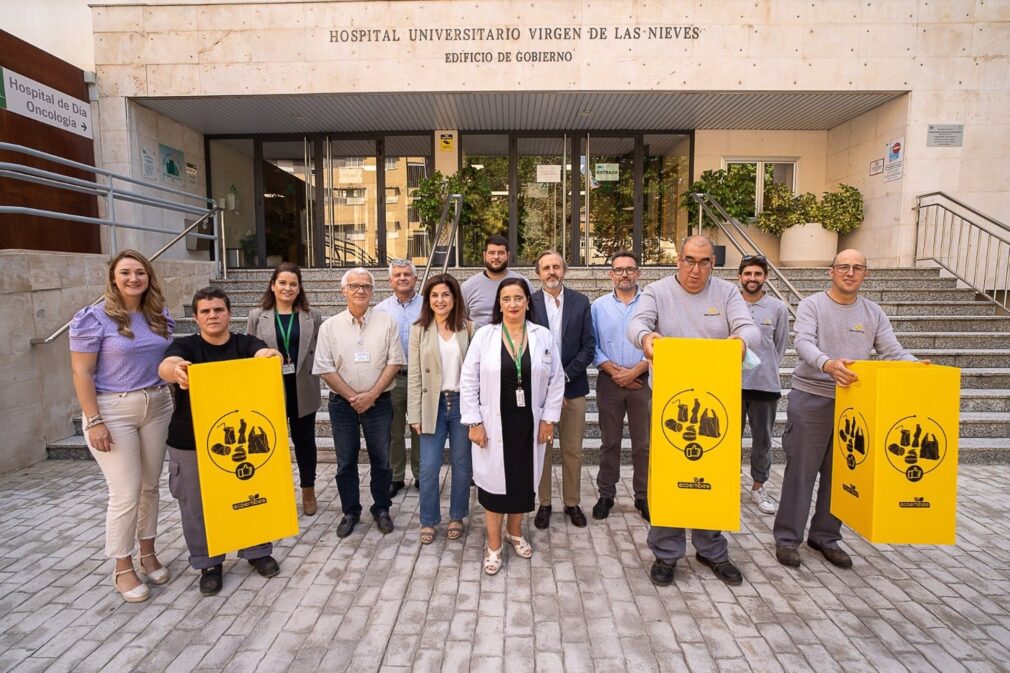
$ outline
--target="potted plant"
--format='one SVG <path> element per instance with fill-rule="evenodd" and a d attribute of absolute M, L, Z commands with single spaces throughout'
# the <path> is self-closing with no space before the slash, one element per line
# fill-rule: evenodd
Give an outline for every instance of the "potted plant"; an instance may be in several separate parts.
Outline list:
<path fill-rule="evenodd" d="M 863 199 L 858 189 L 842 183 L 838 192 L 825 192 L 820 202 L 811 192 L 794 196 L 788 186 L 776 183 L 767 186 L 765 191 L 764 208 L 755 223 L 760 230 L 781 237 L 779 256 L 782 266 L 824 266 L 830 263 L 837 249 L 839 235 L 850 233 L 859 227 L 863 218 Z"/>

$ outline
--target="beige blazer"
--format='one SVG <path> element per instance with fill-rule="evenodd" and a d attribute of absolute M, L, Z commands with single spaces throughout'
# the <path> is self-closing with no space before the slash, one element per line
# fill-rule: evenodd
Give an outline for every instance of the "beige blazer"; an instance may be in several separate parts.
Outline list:
<path fill-rule="evenodd" d="M 424 331 L 419 324 L 412 324 L 409 337 L 407 422 L 412 425 L 420 423 L 422 433 L 430 434 L 434 432 L 437 419 L 439 397 L 441 390 L 441 358 L 439 346 L 437 326 L 433 323 Z M 465 358 L 470 338 L 468 329 L 463 329 L 455 334 L 462 358 Z"/>
<path fill-rule="evenodd" d="M 312 374 L 312 370 L 319 328 L 322 322 L 321 312 L 316 309 L 310 309 L 309 313 L 298 312 L 299 322 L 299 346 L 296 367 L 296 388 L 298 404 L 298 414 L 300 418 L 317 412 L 320 406 L 321 392 L 319 377 Z M 278 349 L 275 324 L 275 311 L 271 309 L 265 310 L 257 308 L 249 310 L 247 333 L 262 340 L 271 348 Z"/>

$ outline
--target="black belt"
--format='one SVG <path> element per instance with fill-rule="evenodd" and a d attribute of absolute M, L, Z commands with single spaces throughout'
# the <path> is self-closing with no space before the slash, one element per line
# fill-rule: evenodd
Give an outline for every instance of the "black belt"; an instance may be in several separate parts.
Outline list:
<path fill-rule="evenodd" d="M 408 373 L 408 369 L 407 367 L 403 367 L 399 370 L 398 374 L 401 375 L 407 375 Z"/>

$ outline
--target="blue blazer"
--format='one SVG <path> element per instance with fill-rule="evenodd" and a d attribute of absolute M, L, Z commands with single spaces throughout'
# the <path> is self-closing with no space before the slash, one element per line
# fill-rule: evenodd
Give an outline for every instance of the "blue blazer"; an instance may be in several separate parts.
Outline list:
<path fill-rule="evenodd" d="M 561 361 L 566 380 L 565 398 L 575 398 L 587 395 L 589 391 L 587 369 L 593 362 L 596 345 L 592 321 L 591 306 L 588 296 L 563 286 Z M 544 293 L 542 289 L 532 294 L 533 322 L 549 329 Z"/>

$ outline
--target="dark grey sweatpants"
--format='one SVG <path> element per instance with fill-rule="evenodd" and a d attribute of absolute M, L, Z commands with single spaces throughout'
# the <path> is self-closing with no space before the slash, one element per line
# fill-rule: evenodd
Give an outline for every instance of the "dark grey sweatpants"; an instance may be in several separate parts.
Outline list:
<path fill-rule="evenodd" d="M 210 557 L 208 552 L 196 455 L 196 451 L 182 450 L 169 446 L 169 486 L 171 494 L 176 498 L 179 504 L 184 536 L 189 552 L 189 562 L 192 568 L 199 570 L 210 568 L 223 563 L 225 555 Z M 242 559 L 253 560 L 270 555 L 272 551 L 272 543 L 268 542 L 240 550 L 237 555 Z"/>
<path fill-rule="evenodd" d="M 745 397 L 742 402 L 742 415 L 741 430 L 749 420 L 752 442 L 750 456 L 750 476 L 754 482 L 763 484 L 768 481 L 771 463 L 771 441 L 778 400 L 749 399 Z"/>
<path fill-rule="evenodd" d="M 777 545 L 796 546 L 803 541 L 816 479 L 820 476 L 814 515 L 810 523 L 809 539 L 826 548 L 837 547 L 841 537 L 841 521 L 830 512 L 834 407 L 835 399 L 807 393 L 793 388 L 788 396 L 787 419 L 782 442 L 787 461 L 782 486 L 780 502 L 773 529 L 774 538 Z"/>

